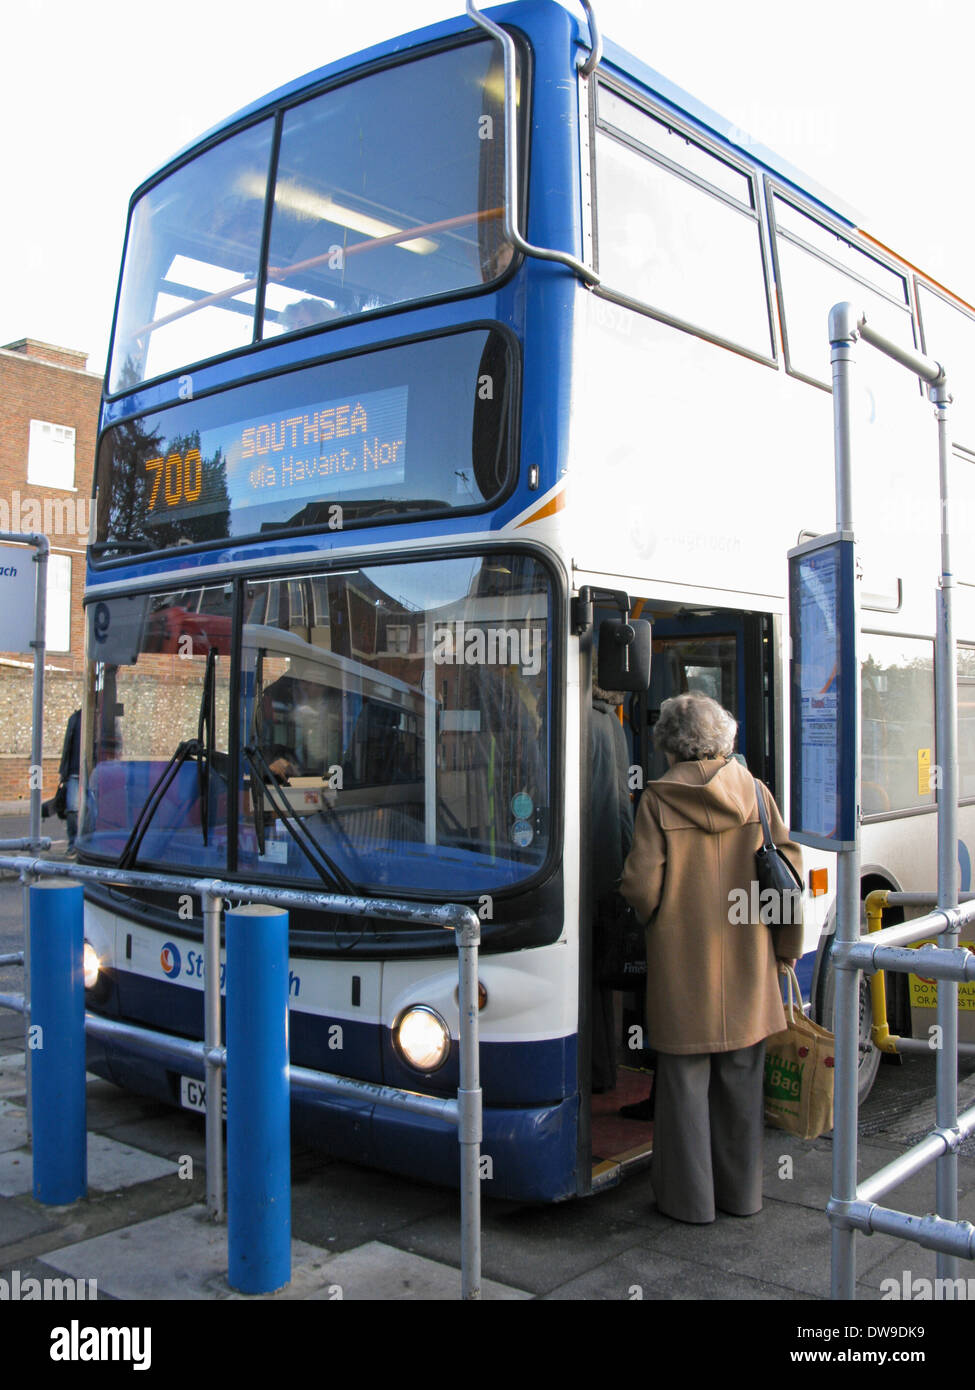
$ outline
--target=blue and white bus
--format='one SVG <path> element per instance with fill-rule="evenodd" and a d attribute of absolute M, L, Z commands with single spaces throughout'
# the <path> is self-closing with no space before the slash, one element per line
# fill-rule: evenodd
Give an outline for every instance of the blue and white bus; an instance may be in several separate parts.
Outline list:
<path fill-rule="evenodd" d="M 591 1095 L 590 715 L 596 629 L 622 593 L 653 628 L 652 685 L 621 710 L 632 751 L 632 791 L 659 773 L 648 734 L 664 697 L 704 689 L 736 714 L 741 754 L 788 807 L 787 549 L 834 526 L 827 309 L 844 298 L 863 306 L 886 335 L 956 364 L 956 490 L 970 531 L 975 497 L 975 415 L 961 382 L 975 356 L 975 312 L 861 230 L 850 212 L 636 59 L 597 39 L 582 8 L 525 0 L 488 12 L 514 43 L 506 84 L 502 42 L 472 17 L 459 17 L 332 64 L 257 101 L 154 174 L 132 198 L 100 424 L 94 533 L 87 578 L 88 655 L 80 857 L 85 862 L 474 907 L 482 919 L 481 1026 L 486 1192 L 518 1199 L 562 1200 L 612 1182 L 650 1152 L 650 1126 L 617 1116 L 620 1103 L 646 1094 L 637 1005 L 618 995 L 621 1091 Z M 919 773 L 934 746 L 933 597 L 938 571 L 937 486 L 916 475 L 927 446 L 928 410 L 882 360 L 862 364 L 863 888 L 934 886 L 935 794 Z M 458 1018 L 454 941 L 446 932 L 292 912 L 291 1053 L 294 1064 L 438 1096 L 456 1091 Z M 87 887 L 86 934 L 101 964 L 88 1007 L 183 1037 L 202 1037 L 201 923 L 177 894 Z M 367 1102 L 294 1095 L 297 1131 L 337 1156 L 437 1181 L 456 1182 L 456 1131 Z M 174 1103 L 194 1104 L 197 1080 L 146 1045 L 92 1042 L 90 1066 L 117 1083 Z M 828 854 L 810 854 L 803 981 L 821 1015 L 832 1007 L 828 950 L 834 867 Z M 963 585 L 958 612 L 963 797 L 975 799 L 975 615 Z M 889 999 L 893 1022 L 910 1032 L 907 993 Z M 876 1060 L 864 1032 L 865 1085 Z"/>

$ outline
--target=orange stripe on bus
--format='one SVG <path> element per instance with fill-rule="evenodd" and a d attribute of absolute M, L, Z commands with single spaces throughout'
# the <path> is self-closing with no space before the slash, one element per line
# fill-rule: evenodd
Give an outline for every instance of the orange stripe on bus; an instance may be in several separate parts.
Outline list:
<path fill-rule="evenodd" d="M 565 493 L 564 488 L 554 497 L 527 518 L 518 524 L 519 528 L 523 526 L 553 515 L 558 511 L 563 509 L 565 504 Z"/>
<path fill-rule="evenodd" d="M 956 293 L 905 258 L 881 241 L 862 229 L 857 229 L 863 238 L 910 270 L 919 275 L 930 284 L 947 294 L 955 301 L 975 314 L 975 307 L 963 299 Z"/>

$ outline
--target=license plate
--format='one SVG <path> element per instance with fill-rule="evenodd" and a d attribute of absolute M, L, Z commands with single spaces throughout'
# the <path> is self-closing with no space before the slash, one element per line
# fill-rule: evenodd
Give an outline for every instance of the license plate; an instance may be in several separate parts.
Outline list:
<path fill-rule="evenodd" d="M 206 1112 L 206 1083 L 193 1078 L 181 1075 L 180 1080 L 180 1106 L 202 1113 Z M 222 1113 L 226 1118 L 226 1090 L 221 1087 Z"/>

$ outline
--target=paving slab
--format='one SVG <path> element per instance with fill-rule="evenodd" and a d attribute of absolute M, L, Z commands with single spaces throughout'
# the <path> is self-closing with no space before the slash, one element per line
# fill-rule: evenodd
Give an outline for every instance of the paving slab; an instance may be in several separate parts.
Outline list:
<path fill-rule="evenodd" d="M 14 1197 L 31 1193 L 33 1184 L 33 1166 L 31 1153 L 24 1147 L 0 1153 L 0 1197 Z"/>
<path fill-rule="evenodd" d="M 234 1291 L 226 1284 L 227 1258 L 227 1228 L 211 1223 L 203 1206 L 195 1206 L 144 1221 L 45 1253 L 42 1263 L 77 1278 L 97 1279 L 99 1291 L 119 1299 L 207 1300 L 232 1298 Z M 297 1242 L 292 1255 L 296 1280 L 312 1279 L 327 1258 L 321 1251 Z"/>
<path fill-rule="evenodd" d="M 422 1219 L 442 1213 L 454 1224 L 455 1246 L 459 1240 L 458 1198 L 456 1194 L 437 1188 L 406 1182 L 392 1175 L 339 1162 L 322 1165 L 318 1155 L 306 1155 L 303 1163 L 304 1173 L 294 1181 L 292 1200 L 292 1229 L 295 1236 L 335 1252 L 343 1251 L 369 1242 L 390 1238 L 391 1233 Z"/>
<path fill-rule="evenodd" d="M 568 1279 L 645 1240 L 647 1233 L 643 1227 L 612 1217 L 600 1208 L 598 1197 L 548 1206 L 522 1205 L 485 1203 L 482 1212 L 482 1268 L 486 1277 L 540 1295 L 552 1291 Z M 446 1263 L 459 1264 L 460 1221 L 458 1204 L 451 1211 L 420 1220 L 387 1235 L 387 1241 L 398 1248 Z"/>
<path fill-rule="evenodd" d="M 239 1294 L 227 1284 L 227 1228 L 210 1222 L 202 1206 L 179 1211 L 46 1253 L 40 1263 L 75 1278 L 96 1279 L 99 1293 L 121 1299 L 196 1300 L 231 1300 L 250 1296 Z M 292 1283 L 274 1294 L 256 1296 L 263 1300 L 287 1301 L 309 1299 L 434 1299 L 459 1297 L 459 1270 L 417 1258 L 375 1241 L 336 1256 L 300 1240 L 292 1240 Z M 528 1296 L 523 1291 L 491 1285 L 487 1296 L 520 1298 Z"/>
<path fill-rule="evenodd" d="M 22 1148 L 27 1142 L 27 1126 L 26 1113 L 23 1105 L 16 1105 L 5 1099 L 0 1099 L 0 1154 Z"/>
<path fill-rule="evenodd" d="M 23 1041 L 24 1035 L 23 1019 L 21 1014 L 3 1008 L 0 1012 L 0 1040 L 18 1040 Z M 0 992 L 17 994 L 22 993 L 22 975 L 19 980 L 10 977 L 12 972 L 4 971 L 0 977 Z"/>
<path fill-rule="evenodd" d="M 832 1190 L 833 1145 L 827 1141 L 820 1141 L 813 1145 L 783 1134 L 772 1143 L 766 1139 L 763 1191 L 767 1199 L 795 1202 L 825 1212 Z M 890 1191 L 883 1200 L 900 1209 L 910 1211 L 928 1211 L 934 1204 L 935 1167 L 931 1164 Z M 858 1180 L 863 1181 L 897 1158 L 908 1146 L 862 1139 L 858 1146 Z M 968 1160 L 959 1163 L 959 1193 L 967 1193 L 975 1184 L 975 1164 Z"/>
<path fill-rule="evenodd" d="M 0 1096 L 24 1095 L 26 1087 L 26 1078 L 24 1058 L 23 1051 L 0 1055 Z"/>
<path fill-rule="evenodd" d="M 700 1226 L 668 1221 L 666 1230 L 646 1236 L 643 1244 L 655 1255 L 665 1255 L 706 1266 L 726 1276 L 741 1275 L 815 1298 L 828 1298 L 830 1289 L 830 1245 L 826 1215 L 793 1203 L 766 1201 L 761 1212 L 744 1219 L 720 1214 L 714 1223 Z"/>
<path fill-rule="evenodd" d="M 121 1144 L 153 1154 L 169 1163 L 169 1172 L 184 1159 L 188 1157 L 205 1173 L 206 1147 L 204 1128 L 192 1120 L 184 1118 L 182 1112 L 170 1111 L 166 1114 L 115 1124 L 111 1123 L 110 1117 L 104 1117 L 100 1130 L 105 1136 Z"/>
<path fill-rule="evenodd" d="M 580 1205 L 593 1205 L 603 1220 L 620 1222 L 653 1231 L 666 1227 L 670 1222 L 657 1211 L 649 1170 L 629 1176 L 616 1186 L 606 1188 L 594 1195 L 581 1200 Z M 503 1208 L 498 1214 L 499 1221 L 504 1221 Z"/>
<path fill-rule="evenodd" d="M 176 1172 L 174 1163 L 104 1136 L 90 1133 L 87 1138 L 87 1170 L 89 1191 L 110 1192 L 172 1175 Z M 33 1165 L 31 1152 L 23 1149 L 0 1153 L 0 1196 L 10 1197 L 28 1194 L 33 1191 Z"/>
<path fill-rule="evenodd" d="M 99 1129 L 163 1117 L 176 1121 L 182 1112 L 177 1112 L 160 1102 L 127 1092 L 104 1079 L 89 1073 L 86 1088 L 87 1125 L 91 1129 Z"/>
<path fill-rule="evenodd" d="M 329 1285 L 305 1296 L 318 1300 L 336 1298 L 339 1292 L 344 1300 L 359 1301 L 458 1300 L 461 1295 L 461 1276 L 459 1268 L 428 1259 L 379 1242 L 370 1242 L 357 1248 L 331 1257 L 325 1267 Z M 481 1295 L 484 1300 L 524 1300 L 533 1297 L 528 1291 L 489 1280 L 482 1280 Z"/>
<path fill-rule="evenodd" d="M 4 1200 L 0 1206 L 0 1248 L 11 1248 L 26 1240 L 39 1236 L 56 1229 L 58 1225 L 58 1218 L 47 1209 L 35 1204 L 24 1206 L 12 1200 Z"/>
<path fill-rule="evenodd" d="M 88 1188 L 101 1192 L 109 1192 L 172 1175 L 176 1172 L 176 1165 L 171 1161 L 103 1135 L 88 1134 Z"/>
<path fill-rule="evenodd" d="M 586 1300 L 609 1301 L 688 1301 L 703 1300 L 726 1301 L 782 1301 L 811 1300 L 814 1296 L 737 1274 L 729 1274 L 695 1262 L 662 1255 L 657 1250 L 633 1247 L 543 1296 L 546 1301 Z"/>

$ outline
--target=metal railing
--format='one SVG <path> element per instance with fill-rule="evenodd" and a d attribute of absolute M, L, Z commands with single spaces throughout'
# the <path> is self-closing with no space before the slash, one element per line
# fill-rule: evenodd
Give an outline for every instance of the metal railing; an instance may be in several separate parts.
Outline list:
<path fill-rule="evenodd" d="M 833 1191 L 827 1209 L 832 1228 L 831 1288 L 834 1299 L 855 1298 L 857 1231 L 883 1231 L 936 1251 L 940 1288 L 950 1288 L 957 1273 L 957 1257 L 975 1258 L 975 1227 L 957 1217 L 957 1149 L 975 1129 L 975 1108 L 958 1117 L 957 982 L 975 980 L 975 955 L 958 945 L 960 925 L 975 921 L 975 903 L 957 904 L 957 813 L 958 791 L 956 657 L 952 610 L 954 583 L 950 553 L 949 467 L 951 450 L 946 373 L 941 364 L 883 338 L 850 303 L 835 304 L 829 315 L 832 372 L 837 532 L 853 535 L 852 371 L 855 345 L 861 338 L 927 384 L 937 419 L 941 526 L 941 568 L 936 607 L 936 735 L 940 781 L 938 792 L 938 908 L 923 917 L 860 937 L 860 856 L 858 827 L 853 848 L 838 853 L 837 933 L 831 961 L 837 972 L 835 1003 L 836 1062 L 834 1118 Z M 857 1186 L 857 1158 L 860 971 L 871 973 L 880 969 L 920 973 L 939 980 L 937 1017 L 936 1126 L 923 1142 Z M 936 1163 L 936 1214 L 920 1217 L 878 1205 L 874 1200 L 934 1159 Z M 853 747 L 860 749 L 858 612 L 854 622 L 852 680 L 854 717 Z M 859 765 L 856 757 L 850 775 L 859 818 Z M 908 946 L 933 935 L 944 945 Z"/>
<path fill-rule="evenodd" d="M 471 908 L 453 904 L 436 905 L 285 889 L 227 881 L 117 869 L 23 856 L 0 856 L 0 866 L 18 870 L 25 885 L 38 878 L 59 878 L 77 882 L 191 894 L 201 900 L 204 928 L 204 1040 L 198 1043 L 88 1012 L 85 1016 L 86 1032 L 97 1039 L 140 1041 L 175 1059 L 204 1064 L 206 1081 L 206 1155 L 207 1209 L 214 1219 L 224 1215 L 221 1073 L 226 1065 L 226 1048 L 221 1044 L 220 921 L 224 898 L 285 908 L 295 907 L 359 917 L 438 927 L 455 933 L 458 950 L 460 1084 L 456 1100 L 448 1100 L 299 1067 L 289 1067 L 291 1081 L 321 1093 L 365 1100 L 419 1115 L 432 1116 L 457 1127 L 460 1152 L 461 1234 L 461 1298 L 479 1300 L 481 1276 L 479 1159 L 482 1134 L 482 1098 L 479 1076 L 478 961 L 481 923 Z M 29 972 L 23 995 L 0 994 L 0 1006 L 29 1014 Z M 4 961 L 12 964 L 19 952 Z"/>

